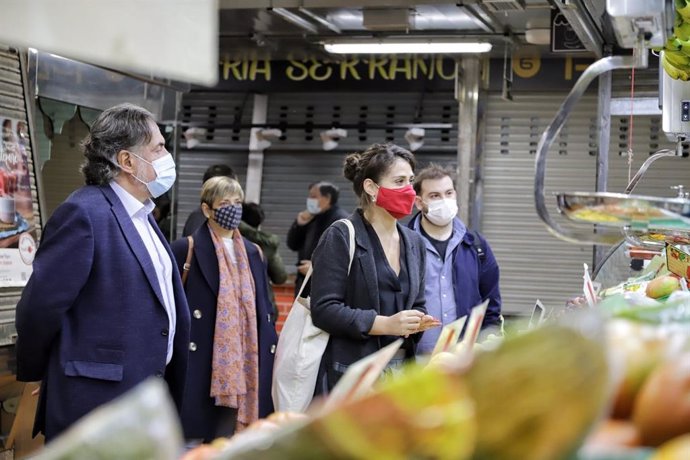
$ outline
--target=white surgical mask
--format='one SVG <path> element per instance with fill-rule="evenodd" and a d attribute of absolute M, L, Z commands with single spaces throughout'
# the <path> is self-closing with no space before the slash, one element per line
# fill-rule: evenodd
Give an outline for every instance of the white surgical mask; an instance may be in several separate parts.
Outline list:
<path fill-rule="evenodd" d="M 170 153 L 169 153 L 162 157 L 151 162 L 132 152 L 129 152 L 144 162 L 152 166 L 156 174 L 156 178 L 148 183 L 141 180 L 135 175 L 133 175 L 134 178 L 145 184 L 149 192 L 154 199 L 162 195 L 170 189 L 176 180 L 176 172 L 174 159 Z"/>
<path fill-rule="evenodd" d="M 445 226 L 449 224 L 457 214 L 458 210 L 458 206 L 455 198 L 444 198 L 446 199 L 431 201 L 428 205 L 428 210 L 425 216 L 432 224 L 439 226 Z"/>
<path fill-rule="evenodd" d="M 311 214 L 315 215 L 320 213 L 321 212 L 321 208 L 320 208 L 318 199 L 314 198 L 307 198 L 306 203 L 307 211 Z"/>

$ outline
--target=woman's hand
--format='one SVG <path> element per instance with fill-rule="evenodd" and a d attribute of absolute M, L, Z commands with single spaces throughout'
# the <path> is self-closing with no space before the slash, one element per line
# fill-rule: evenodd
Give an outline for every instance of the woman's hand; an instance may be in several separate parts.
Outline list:
<path fill-rule="evenodd" d="M 390 331 L 388 335 L 401 336 L 406 338 L 411 334 L 417 332 L 421 324 L 424 314 L 418 310 L 411 309 L 413 310 L 404 310 L 397 313 L 389 318 L 389 323 Z"/>

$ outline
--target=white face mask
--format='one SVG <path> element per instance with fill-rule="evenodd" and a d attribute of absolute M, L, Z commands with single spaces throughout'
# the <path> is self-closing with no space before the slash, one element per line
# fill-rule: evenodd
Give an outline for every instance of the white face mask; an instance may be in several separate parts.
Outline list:
<path fill-rule="evenodd" d="M 457 214 L 458 210 L 457 202 L 455 198 L 444 198 L 446 199 L 432 201 L 427 204 L 428 210 L 424 216 L 433 224 L 439 226 L 445 226 L 449 224 Z"/>
<path fill-rule="evenodd" d="M 133 175 L 134 178 L 145 184 L 149 192 L 154 199 L 162 195 L 170 189 L 176 180 L 176 172 L 174 159 L 170 153 L 152 162 L 150 162 L 132 152 L 129 152 L 144 162 L 152 166 L 156 174 L 156 178 L 148 183 L 141 180 L 135 175 Z"/>
<path fill-rule="evenodd" d="M 320 208 L 318 199 L 314 198 L 307 198 L 306 203 L 307 211 L 311 214 L 315 215 L 320 213 L 321 212 L 321 208 Z"/>

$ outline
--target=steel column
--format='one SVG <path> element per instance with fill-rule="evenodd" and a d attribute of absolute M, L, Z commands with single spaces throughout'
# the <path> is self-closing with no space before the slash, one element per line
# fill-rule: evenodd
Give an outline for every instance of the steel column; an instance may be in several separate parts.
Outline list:
<path fill-rule="evenodd" d="M 596 168 L 596 192 L 606 192 L 608 180 L 611 118 L 612 82 L 613 72 L 608 72 L 598 76 L 598 104 L 597 108 L 598 130 L 599 134 L 597 159 Z M 593 253 L 593 267 L 597 268 L 603 260 L 608 251 L 607 247 L 595 245 Z"/>
<path fill-rule="evenodd" d="M 479 94 L 481 63 L 479 57 L 469 57 L 461 59 L 460 68 L 460 74 L 457 83 L 456 92 L 459 106 L 457 168 L 456 189 L 459 201 L 459 217 L 469 225 L 476 225 L 470 218 L 470 207 L 476 195 L 475 190 L 475 164 L 479 153 L 477 141 Z"/>
<path fill-rule="evenodd" d="M 245 202 L 251 202 L 260 203 L 262 182 L 264 153 L 260 146 L 259 140 L 257 136 L 258 132 L 261 128 L 251 128 L 249 146 L 248 164 L 245 189 Z M 267 120 L 268 96 L 257 94 L 254 97 L 252 120 L 253 125 L 265 124 Z"/>

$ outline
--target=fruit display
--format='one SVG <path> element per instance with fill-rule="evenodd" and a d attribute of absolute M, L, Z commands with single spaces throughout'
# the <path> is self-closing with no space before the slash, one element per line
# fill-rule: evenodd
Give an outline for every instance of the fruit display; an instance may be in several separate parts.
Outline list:
<path fill-rule="evenodd" d="M 640 220 L 645 221 L 662 218 L 666 216 L 662 211 L 654 207 L 638 205 L 608 204 L 601 204 L 592 206 L 582 206 L 569 212 L 568 217 L 574 220 L 585 222 L 604 223 L 612 223 L 634 221 Z"/>
<path fill-rule="evenodd" d="M 669 76 L 673 79 L 685 81 L 690 80 L 690 4 L 685 0 L 675 0 L 676 13 L 673 30 L 673 36 L 668 39 L 664 47 L 661 62 L 664 69 Z"/>
<path fill-rule="evenodd" d="M 189 459 L 345 459 L 521 459 L 543 460 L 565 458 L 574 453 L 601 413 L 608 394 L 609 384 L 604 344 L 596 333 L 583 334 L 580 329 L 558 324 L 550 324 L 526 333 L 507 338 L 494 347 L 478 352 L 470 365 L 465 360 L 467 354 L 446 353 L 441 360 L 425 366 L 410 364 L 398 378 L 384 381 L 369 395 L 326 411 L 313 411 L 308 421 L 298 420 L 275 426 L 248 429 L 211 451 L 205 446 L 189 453 Z M 595 313 L 585 312 L 586 320 L 570 320 L 570 324 L 598 324 Z"/>

